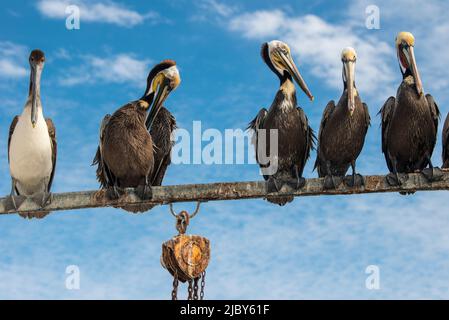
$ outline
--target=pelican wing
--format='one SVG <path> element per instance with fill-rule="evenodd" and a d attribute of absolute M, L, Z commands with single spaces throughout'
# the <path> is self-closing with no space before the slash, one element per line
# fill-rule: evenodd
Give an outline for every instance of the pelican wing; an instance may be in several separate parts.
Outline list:
<path fill-rule="evenodd" d="M 449 146 L 447 145 L 449 142 L 449 113 L 445 121 L 442 132 L 442 151 L 443 167 L 445 168 L 449 167 L 449 152 L 448 148 Z"/>
<path fill-rule="evenodd" d="M 379 112 L 381 114 L 382 138 L 382 151 L 384 154 L 386 161 L 388 167 L 390 171 L 393 171 L 393 167 L 390 159 L 389 156 L 387 145 L 387 139 L 389 127 L 390 122 L 393 115 L 395 105 L 395 101 L 396 99 L 392 96 L 387 99 L 387 100 Z"/>
<path fill-rule="evenodd" d="M 56 130 L 53 122 L 50 118 L 46 118 L 45 120 L 47 125 L 49 135 L 51 140 L 52 152 L 52 171 L 50 177 L 49 184 L 48 182 L 47 192 L 51 192 L 50 191 L 54 176 L 56 167 L 57 153 L 57 152 Z"/>
<path fill-rule="evenodd" d="M 266 117 L 268 112 L 266 108 L 262 108 L 257 115 L 249 124 L 247 128 L 247 130 L 252 130 L 256 131 L 256 130 L 261 128 Z"/>
<path fill-rule="evenodd" d="M 429 106 L 436 133 L 438 132 L 438 123 L 440 119 L 440 112 L 438 106 L 431 95 L 430 94 L 426 94 L 426 96 L 425 96 Z M 446 150 L 445 151 L 444 136 L 444 127 L 443 130 L 443 155 L 445 154 Z M 433 145 L 432 149 L 432 151 L 434 147 L 436 142 L 436 138 Z M 443 157 L 443 161 L 444 163 L 444 159 Z M 446 127 L 446 122 L 445 125 Z"/>
<path fill-rule="evenodd" d="M 364 103 L 362 104 L 364 109 L 365 115 L 365 120 L 366 130 L 368 130 L 368 128 L 370 125 L 371 117 L 370 119 L 369 111 L 368 107 L 366 103 Z"/>
<path fill-rule="evenodd" d="M 306 163 L 310 156 L 310 151 L 314 149 L 315 148 L 316 140 L 316 136 L 313 130 L 309 125 L 308 123 L 308 119 L 304 111 L 299 107 L 297 107 L 300 116 L 300 120 L 302 123 L 303 128 L 305 128 L 306 142 L 305 146 L 306 150 L 305 154 L 304 152 L 304 157 L 303 162 L 301 166 L 304 167 Z M 302 171 L 301 174 L 302 176 Z"/>
<path fill-rule="evenodd" d="M 11 140 L 11 138 L 15 129 L 17 123 L 19 118 L 20 117 L 16 115 L 11 123 L 9 131 L 8 144 L 8 163 L 9 161 L 9 151 Z"/>
<path fill-rule="evenodd" d="M 322 159 L 320 157 L 320 151 L 319 153 L 320 147 L 320 143 L 322 139 L 322 135 L 324 130 L 325 130 L 326 124 L 328 120 L 331 116 L 335 109 L 335 104 L 334 100 L 330 100 L 324 109 L 321 121 L 320 126 L 318 137 L 318 147 L 317 158 L 314 165 L 314 169 L 317 169 L 320 176 L 321 176 L 320 169 L 320 163 Z"/>
<path fill-rule="evenodd" d="M 173 115 L 163 106 L 158 113 L 151 127 L 150 132 L 154 146 L 154 168 L 149 181 L 152 186 L 160 186 L 165 175 L 167 168 L 171 162 L 171 150 L 173 146 L 173 142 L 171 138 L 173 133 L 176 128 L 176 121 Z"/>
<path fill-rule="evenodd" d="M 322 118 L 320 125 L 319 133 L 318 138 L 318 143 L 321 141 L 322 135 L 325 128 L 328 120 L 334 111 L 335 109 L 335 104 L 334 100 L 330 100 L 332 101 L 329 101 L 323 113 Z"/>
<path fill-rule="evenodd" d="M 438 129 L 438 124 L 440 117 L 440 112 L 438 106 L 431 95 L 430 94 L 426 94 L 426 96 L 425 96 L 429 106 L 434 124 L 435 126 L 435 130 L 437 133 Z"/>
<path fill-rule="evenodd" d="M 106 188 L 114 185 L 115 178 L 105 162 L 104 163 L 103 152 L 102 148 L 104 137 L 104 131 L 112 115 L 108 114 L 103 118 L 101 123 L 100 130 L 99 145 L 95 156 L 92 165 L 97 165 L 96 176 L 97 174 L 97 179 L 100 183 L 102 188 Z"/>
<path fill-rule="evenodd" d="M 247 130 L 253 130 L 253 134 L 252 143 L 254 145 L 255 151 L 256 160 L 258 163 L 258 129 L 261 129 L 262 127 L 268 112 L 266 108 L 262 108 L 257 115 L 249 124 L 247 128 Z"/>

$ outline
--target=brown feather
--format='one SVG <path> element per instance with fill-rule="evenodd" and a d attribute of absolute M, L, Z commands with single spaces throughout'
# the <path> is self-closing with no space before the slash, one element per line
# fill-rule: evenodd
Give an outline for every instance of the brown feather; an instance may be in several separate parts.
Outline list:
<path fill-rule="evenodd" d="M 449 114 L 448 114 L 445 120 L 445 121 L 442 132 L 442 152 L 443 168 L 449 168 Z"/>
<path fill-rule="evenodd" d="M 390 97 L 381 109 L 382 119 L 382 148 L 390 172 L 393 172 L 393 162 L 397 162 L 396 170 L 400 173 L 410 173 L 418 170 L 420 171 L 427 167 L 435 145 L 438 127 L 439 111 L 437 106 L 430 95 L 425 96 L 418 96 L 413 84 L 404 80 L 398 89 L 396 98 Z"/>
<path fill-rule="evenodd" d="M 261 109 L 255 119 L 249 124 L 249 128 L 253 129 L 258 142 L 257 129 L 263 129 L 267 130 L 266 149 L 268 153 L 270 149 L 269 129 L 278 129 L 278 169 L 274 176 L 283 179 L 290 179 L 295 178 L 293 174 L 295 166 L 297 168 L 299 176 L 302 176 L 305 165 L 314 146 L 315 136 L 312 129 L 308 124 L 308 120 L 303 110 L 297 106 L 295 89 L 290 79 L 285 79 L 272 104 L 269 110 Z M 281 205 L 293 201 L 293 196 L 275 197 L 268 196 L 267 201 Z M 257 158 L 258 150 L 257 151 L 258 143 L 256 143 L 256 160 L 259 162 Z M 259 164 L 262 169 L 268 165 Z M 270 176 L 264 175 L 264 179 L 268 180 Z M 286 92 L 285 88 L 290 88 Z"/>
<path fill-rule="evenodd" d="M 347 108 L 348 100 L 347 91 L 344 91 L 337 105 L 332 101 L 329 102 L 324 111 L 320 127 L 317 157 L 315 164 L 319 177 L 323 177 L 327 175 L 344 176 L 351 164 L 355 162 L 359 155 L 363 147 L 367 131 L 370 124 L 370 118 L 367 106 L 361 100 L 358 95 L 355 100 L 355 110 L 351 117 Z M 331 172 L 328 171 L 327 164 L 329 163 Z"/>
<path fill-rule="evenodd" d="M 100 182 L 103 188 L 107 187 L 111 187 L 115 184 L 121 188 L 135 188 L 149 182 L 154 170 L 154 147 L 151 135 L 147 130 L 145 126 L 146 111 L 140 107 L 140 101 L 134 101 L 120 108 L 111 116 L 104 119 L 100 134 L 100 144 L 93 162 L 97 165 L 97 178 Z M 131 212 L 143 212 L 148 210 L 154 206 L 150 205 L 127 205 L 125 206 L 117 206 Z"/>
<path fill-rule="evenodd" d="M 46 118 L 45 120 L 48 128 L 48 132 L 51 140 L 52 150 L 52 171 L 50 177 L 49 184 L 48 182 L 47 192 L 50 192 L 55 172 L 56 167 L 57 153 L 57 149 L 56 130 L 53 122 L 50 118 Z"/>
<path fill-rule="evenodd" d="M 150 132 L 154 145 L 154 169 L 151 177 L 150 178 L 151 185 L 156 186 L 160 186 L 165 175 L 167 169 L 171 162 L 171 151 L 173 146 L 172 135 L 176 127 L 176 121 L 173 115 L 163 106 L 158 113 L 153 123 Z"/>

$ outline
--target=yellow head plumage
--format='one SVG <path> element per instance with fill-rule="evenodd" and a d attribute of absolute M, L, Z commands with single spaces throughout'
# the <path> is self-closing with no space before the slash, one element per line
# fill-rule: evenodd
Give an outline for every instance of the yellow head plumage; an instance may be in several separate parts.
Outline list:
<path fill-rule="evenodd" d="M 351 47 L 347 47 L 342 50 L 341 57 L 342 61 L 355 61 L 357 57 L 355 49 Z"/>
<path fill-rule="evenodd" d="M 415 40 L 413 34 L 409 32 L 406 32 L 402 31 L 404 32 L 399 32 L 396 38 L 396 46 L 398 46 L 401 44 L 406 44 L 409 46 L 414 46 L 415 42 Z"/>

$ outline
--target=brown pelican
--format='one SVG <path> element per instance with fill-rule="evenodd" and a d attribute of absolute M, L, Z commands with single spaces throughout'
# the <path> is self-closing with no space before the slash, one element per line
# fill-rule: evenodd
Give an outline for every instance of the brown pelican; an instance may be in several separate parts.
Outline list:
<path fill-rule="evenodd" d="M 414 55 L 414 36 L 408 32 L 400 32 L 396 38 L 396 49 L 403 80 L 397 91 L 396 98 L 390 96 L 380 111 L 382 119 L 382 149 L 390 172 L 387 176 L 387 180 L 390 185 L 395 186 L 403 184 L 398 173 L 408 173 L 419 171 L 430 181 L 438 180 L 441 176 L 441 170 L 432 166 L 431 158 L 436 141 L 437 130 L 440 113 L 437 105 L 430 94 L 424 95 L 422 85 Z"/>
<path fill-rule="evenodd" d="M 449 168 L 449 114 L 448 114 L 445 121 L 443 128 L 442 135 L 442 144 L 443 148 L 442 155 L 443 163 L 442 168 Z"/>
<path fill-rule="evenodd" d="M 33 50 L 30 55 L 29 60 L 31 68 L 30 84 L 28 97 L 22 114 L 14 118 L 10 126 L 8 144 L 8 157 L 12 181 L 11 194 L 10 199 L 15 210 L 17 210 L 26 197 L 30 197 L 43 208 L 51 200 L 50 191 L 55 171 L 57 149 L 55 129 L 52 120 L 48 118 L 44 118 L 40 96 L 40 82 L 45 60 L 44 53 L 40 50 Z M 42 218 L 50 212 L 40 212 L 38 213 L 18 213 L 25 218 Z"/>
<path fill-rule="evenodd" d="M 305 181 L 302 177 L 303 170 L 314 143 L 314 134 L 308 124 L 308 120 L 304 112 L 297 104 L 295 87 L 293 83 L 293 78 L 312 101 L 313 97 L 301 76 L 292 58 L 289 46 L 281 41 L 275 40 L 262 45 L 261 54 L 264 61 L 273 72 L 279 77 L 280 87 L 269 110 L 261 109 L 255 119 L 250 123 L 248 128 L 254 130 L 253 139 L 256 150 L 256 158 L 267 181 L 268 192 L 279 191 L 285 183 L 296 190 L 304 186 Z M 260 160 L 260 148 L 270 151 L 270 142 L 269 135 L 271 129 L 278 130 L 277 156 L 271 156 L 268 164 Z M 292 195 L 282 197 L 267 197 L 268 201 L 282 205 L 292 201 Z M 272 165 L 276 161 L 277 171 L 268 173 L 263 170 Z M 261 134 L 266 129 L 266 141 L 262 141 Z"/>
<path fill-rule="evenodd" d="M 337 187 L 340 181 L 340 177 L 345 175 L 350 165 L 352 168 L 352 176 L 344 180 L 349 186 L 362 185 L 364 180 L 355 170 L 356 160 L 362 150 L 370 119 L 368 108 L 366 104 L 362 102 L 355 85 L 355 73 L 356 53 L 353 48 L 349 47 L 342 50 L 341 59 L 343 63 L 343 69 L 342 76 L 343 78 L 344 90 L 336 107 L 333 100 L 328 103 L 324 111 L 321 122 L 318 141 L 317 157 L 315 165 L 317 169 L 319 177 L 325 177 L 324 187 L 327 189 Z"/>
<path fill-rule="evenodd" d="M 171 135 L 176 126 L 175 120 L 171 113 L 162 105 L 171 91 L 175 89 L 180 83 L 180 76 L 175 62 L 171 60 L 165 60 L 154 67 L 150 72 L 147 79 L 147 87 L 144 94 L 139 100 L 133 101 L 121 107 L 112 115 L 106 115 L 101 124 L 99 146 L 93 164 L 97 164 L 97 178 L 103 188 L 108 189 L 107 195 L 116 200 L 120 195 L 120 188 L 134 187 L 141 199 L 151 199 L 151 186 L 160 185 L 164 176 L 167 167 L 170 163 L 170 153 L 172 145 Z M 143 212 L 149 210 L 153 205 L 128 205 L 119 207 L 131 212 Z"/>

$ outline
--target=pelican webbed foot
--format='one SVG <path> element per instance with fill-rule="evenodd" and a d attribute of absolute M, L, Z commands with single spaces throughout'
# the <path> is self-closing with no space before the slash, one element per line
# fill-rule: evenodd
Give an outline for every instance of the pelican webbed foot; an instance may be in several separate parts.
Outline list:
<path fill-rule="evenodd" d="M 111 200 L 118 200 L 123 193 L 123 189 L 119 188 L 117 185 L 113 185 L 113 186 L 108 187 L 106 191 L 106 196 Z"/>
<path fill-rule="evenodd" d="M 48 192 L 39 192 L 30 197 L 33 201 L 34 202 L 42 208 L 43 208 L 52 202 L 52 193 Z"/>
<path fill-rule="evenodd" d="M 41 219 L 48 215 L 49 213 L 49 211 L 34 211 L 32 212 L 19 212 L 19 214 L 22 218 L 27 219 L 32 219 L 34 218 Z"/>
<path fill-rule="evenodd" d="M 294 190 L 298 190 L 302 188 L 306 185 L 306 179 L 300 176 L 300 174 L 299 169 L 297 165 L 294 165 L 292 169 L 292 173 L 293 179 L 288 179 L 290 180 L 285 181 L 286 186 L 287 185 Z"/>
<path fill-rule="evenodd" d="M 402 179 L 401 178 L 398 173 L 390 173 L 386 176 L 386 180 L 388 184 L 389 185 L 393 187 L 397 186 L 401 186 L 403 183 Z"/>
<path fill-rule="evenodd" d="M 7 211 L 17 211 L 20 207 L 22 204 L 27 198 L 26 196 L 18 195 L 18 193 L 16 189 L 16 181 L 13 177 L 11 180 L 11 188 L 10 195 L 7 202 L 5 206 Z"/>
<path fill-rule="evenodd" d="M 326 191 L 327 190 L 337 189 L 338 187 L 342 182 L 342 178 L 338 176 L 328 175 L 327 174 L 324 178 L 324 182 L 323 187 Z"/>
<path fill-rule="evenodd" d="M 442 180 L 443 176 L 443 173 L 441 169 L 437 167 L 429 167 L 431 168 L 426 168 L 421 171 L 421 172 L 428 182 L 434 182 Z"/>
<path fill-rule="evenodd" d="M 16 195 L 11 194 L 7 199 L 7 202 L 5 206 L 6 211 L 17 211 L 23 203 L 27 198 L 26 196 Z"/>
<path fill-rule="evenodd" d="M 136 194 L 140 197 L 141 200 L 149 200 L 151 199 L 153 195 L 151 185 L 150 185 L 147 183 L 145 183 L 145 184 L 137 186 L 135 190 Z"/>
<path fill-rule="evenodd" d="M 359 174 L 351 174 L 353 175 L 349 175 L 344 178 L 344 182 L 346 185 L 347 186 L 351 188 L 354 187 L 360 187 L 365 185 L 365 180 L 363 176 Z"/>
<path fill-rule="evenodd" d="M 302 188 L 306 185 L 306 179 L 302 177 L 298 177 L 294 179 L 291 179 L 285 182 L 286 186 L 287 185 L 294 190 L 298 190 Z"/>
<path fill-rule="evenodd" d="M 272 176 L 270 176 L 266 183 L 267 187 L 267 192 L 269 193 L 273 193 L 278 192 L 281 188 L 283 186 L 278 184 L 280 183 Z"/>

